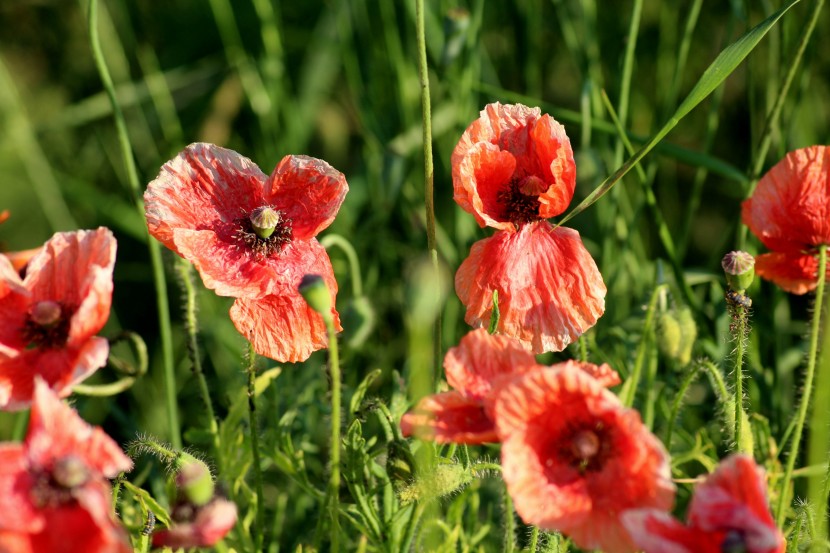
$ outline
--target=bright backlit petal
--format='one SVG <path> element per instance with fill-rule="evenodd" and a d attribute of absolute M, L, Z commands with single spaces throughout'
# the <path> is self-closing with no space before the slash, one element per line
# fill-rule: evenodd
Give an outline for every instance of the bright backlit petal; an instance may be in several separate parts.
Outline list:
<path fill-rule="evenodd" d="M 792 253 L 773 252 L 756 256 L 755 261 L 755 273 L 761 277 L 774 283 L 786 292 L 803 295 L 816 289 L 819 262 L 816 256 Z M 830 277 L 830 265 L 826 271 Z"/>

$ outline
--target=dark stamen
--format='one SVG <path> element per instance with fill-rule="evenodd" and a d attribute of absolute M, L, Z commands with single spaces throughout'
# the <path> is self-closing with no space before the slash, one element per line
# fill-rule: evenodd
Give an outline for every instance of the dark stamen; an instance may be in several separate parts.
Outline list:
<path fill-rule="evenodd" d="M 23 338 L 30 348 L 36 347 L 50 349 L 62 347 L 66 343 L 68 336 L 72 310 L 59 302 L 49 301 L 40 301 L 33 305 L 30 309 L 22 330 Z"/>
<path fill-rule="evenodd" d="M 257 261 L 261 261 L 281 251 L 293 238 L 292 220 L 283 216 L 282 212 L 276 211 L 278 215 L 276 224 L 272 233 L 264 238 L 259 235 L 253 225 L 250 216 L 246 215 L 234 221 L 236 228 L 233 234 L 242 247 L 252 252 Z"/>
<path fill-rule="evenodd" d="M 538 197 L 543 190 L 539 190 L 537 177 L 530 176 L 523 179 L 514 178 L 507 187 L 497 193 L 497 203 L 504 208 L 502 218 L 512 223 L 517 227 L 525 223 L 536 221 L 540 219 L 539 213 L 540 203 Z"/>

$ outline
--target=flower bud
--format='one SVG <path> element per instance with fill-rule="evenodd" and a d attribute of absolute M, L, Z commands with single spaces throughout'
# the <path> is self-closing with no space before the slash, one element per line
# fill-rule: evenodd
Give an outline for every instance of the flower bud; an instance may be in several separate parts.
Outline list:
<path fill-rule="evenodd" d="M 186 458 L 181 464 L 181 466 L 176 476 L 176 484 L 182 495 L 193 505 L 200 506 L 207 504 L 214 497 L 214 482 L 209 468 L 204 462 L 190 455 L 185 454 Z"/>
<path fill-rule="evenodd" d="M 252 211 L 249 217 L 253 230 L 260 238 L 265 239 L 269 238 L 275 230 L 281 219 L 280 212 L 274 209 L 270 206 L 261 206 Z"/>
<path fill-rule="evenodd" d="M 658 346 L 661 352 L 665 357 L 673 359 L 677 357 L 680 350 L 682 337 L 679 322 L 676 317 L 674 311 L 667 311 L 660 314 L 657 322 L 656 335 Z"/>
<path fill-rule="evenodd" d="M 298 288 L 308 305 L 323 317 L 327 321 L 331 319 L 332 302 L 330 292 L 322 276 L 310 274 L 303 277 Z"/>
<path fill-rule="evenodd" d="M 677 356 L 677 361 L 682 365 L 687 365 L 691 360 L 692 352 L 697 336 L 697 328 L 691 311 L 687 306 L 677 310 L 677 318 L 680 330 L 681 338 L 680 347 Z"/>
<path fill-rule="evenodd" d="M 730 289 L 742 294 L 747 289 L 754 279 L 754 267 L 755 261 L 753 256 L 747 252 L 739 251 L 733 251 L 726 254 L 722 261 L 722 266 L 726 276 L 727 283 Z"/>

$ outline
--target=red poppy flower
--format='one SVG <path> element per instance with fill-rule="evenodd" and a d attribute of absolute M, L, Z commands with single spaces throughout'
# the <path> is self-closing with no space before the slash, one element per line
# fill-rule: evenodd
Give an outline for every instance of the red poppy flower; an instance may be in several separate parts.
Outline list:
<path fill-rule="evenodd" d="M 724 551 L 744 551 L 748 553 L 784 553 L 785 542 L 770 513 L 767 501 L 764 471 L 748 455 L 732 455 L 721 463 L 714 473 L 695 489 L 687 517 L 688 525 L 683 525 L 667 513 L 648 509 L 636 509 L 623 514 L 624 522 L 636 544 L 647 553 L 661 553 L 667 551 L 675 553 L 720 553 Z"/>
<path fill-rule="evenodd" d="M 109 349 L 107 340 L 96 336 L 108 319 L 113 288 L 112 275 L 115 260 L 116 242 L 111 232 L 105 228 L 95 230 L 55 234 L 30 261 L 20 289 L 3 261 L 0 279 L 13 289 L 13 293 L 0 294 L 0 409 L 21 409 L 28 406 L 32 398 L 34 379 L 39 374 L 62 398 L 70 394 L 72 386 L 85 379 L 106 363 Z"/>
<path fill-rule="evenodd" d="M 328 255 L 314 237 L 332 222 L 348 190 L 345 177 L 322 160 L 303 156 L 286 156 L 268 177 L 253 162 L 235 152 L 209 144 L 192 144 L 162 168 L 158 177 L 150 183 L 144 195 L 149 232 L 167 247 L 194 264 L 206 286 L 220 295 L 237 298 L 230 315 L 238 330 L 251 341 L 257 353 L 281 361 L 300 361 L 327 344 L 326 329 L 321 316 L 308 307 L 296 289 L 305 274 L 322 274 L 331 292 L 333 305 L 337 287 Z M 332 312 L 339 330 L 339 316 L 333 307 Z"/>
<path fill-rule="evenodd" d="M 643 425 L 637 412 L 623 407 L 618 398 L 585 372 L 560 368 L 546 368 L 515 377 L 495 391 L 491 410 L 502 445 L 503 476 L 517 512 L 526 523 L 565 533 L 582 549 L 601 549 L 607 553 L 628 553 L 636 549 L 620 519 L 621 512 L 637 507 L 671 508 L 674 496 L 674 486 L 671 481 L 667 454 L 659 440 Z"/>
<path fill-rule="evenodd" d="M 790 152 L 764 175 L 752 196 L 742 203 L 742 220 L 765 246 L 774 252 L 756 256 L 755 272 L 764 278 L 772 281 L 786 291 L 796 294 L 804 294 L 815 289 L 817 282 L 818 262 L 815 256 L 817 246 L 830 243 L 830 149 L 824 146 L 814 146 Z"/>
<path fill-rule="evenodd" d="M 224 537 L 233 527 L 237 519 L 237 509 L 235 503 L 219 498 L 215 498 L 205 505 L 200 507 L 189 506 L 185 509 L 175 509 L 172 515 L 175 523 L 168 529 L 153 533 L 153 546 L 158 547 L 182 548 L 211 547 Z"/>
<path fill-rule="evenodd" d="M 488 411 L 490 398 L 494 389 L 502 379 L 546 368 L 537 363 L 534 356 L 516 340 L 502 335 L 490 335 L 483 329 L 476 329 L 464 336 L 456 347 L 451 348 L 445 357 L 444 366 L 448 382 L 455 390 L 423 397 L 413 410 L 405 414 L 401 420 L 401 428 L 404 435 L 412 435 L 442 443 L 458 443 L 475 444 L 499 441 L 492 416 Z M 583 372 L 596 378 L 600 385 L 609 386 L 620 384 L 619 376 L 607 365 L 598 366 L 584 362 L 568 361 L 553 366 L 562 370 Z"/>
<path fill-rule="evenodd" d="M 37 378 L 28 432 L 23 444 L 0 444 L 0 535 L 0 551 L 11 553 L 32 553 L 46 551 L 53 553 L 127 553 L 132 551 L 125 532 L 116 522 L 111 511 L 110 485 L 106 480 L 132 468 L 132 462 L 100 428 L 89 426 L 69 407 L 63 403 L 44 381 Z"/>
<path fill-rule="evenodd" d="M 537 108 L 495 103 L 487 106 L 463 134 L 452 155 L 454 197 L 461 207 L 473 214 L 480 225 L 498 229 L 495 235 L 474 244 L 470 255 L 461 265 L 455 277 L 456 292 L 467 309 L 465 319 L 472 326 L 487 326 L 490 320 L 493 292 L 497 289 L 501 315 L 497 330 L 520 340 L 535 353 L 560 351 L 594 324 L 604 311 L 605 286 L 595 263 L 585 248 L 577 232 L 566 228 L 553 228 L 545 219 L 561 214 L 571 201 L 575 186 L 575 166 L 569 140 L 563 126 Z"/>

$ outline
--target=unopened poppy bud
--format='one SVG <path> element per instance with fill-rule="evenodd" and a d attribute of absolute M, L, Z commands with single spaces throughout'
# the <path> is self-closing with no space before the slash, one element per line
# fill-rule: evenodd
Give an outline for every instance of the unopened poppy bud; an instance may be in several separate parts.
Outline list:
<path fill-rule="evenodd" d="M 194 505 L 199 506 L 205 505 L 213 498 L 214 492 L 214 482 L 209 468 L 204 462 L 190 455 L 186 455 L 187 459 L 183 461 L 179 470 L 176 476 L 176 485 L 188 502 Z"/>
<path fill-rule="evenodd" d="M 273 233 L 281 219 L 280 212 L 274 209 L 270 206 L 264 206 L 256 208 L 249 217 L 253 230 L 260 238 L 265 239 L 269 238 Z"/>
<path fill-rule="evenodd" d="M 62 313 L 61 307 L 59 303 L 53 301 L 45 300 L 36 303 L 31 310 L 31 320 L 36 324 L 43 327 L 52 327 L 60 321 Z"/>
<path fill-rule="evenodd" d="M 687 365 L 691 360 L 692 352 L 697 336 L 697 329 L 695 321 L 691 311 L 688 307 L 683 307 L 677 311 L 677 320 L 680 328 L 681 340 L 680 346 L 677 357 L 678 362 L 682 365 Z"/>
<path fill-rule="evenodd" d="M 660 314 L 657 322 L 656 335 L 658 346 L 661 352 L 668 358 L 675 359 L 680 351 L 682 336 L 679 321 L 673 311 L 668 311 Z"/>
<path fill-rule="evenodd" d="M 298 288 L 299 291 L 304 298 L 308 305 L 327 320 L 331 318 L 331 313 L 332 305 L 330 292 L 322 276 L 311 274 L 303 277 Z"/>
<path fill-rule="evenodd" d="M 727 283 L 730 289 L 740 293 L 747 289 L 754 279 L 754 267 L 755 261 L 753 256 L 747 252 L 739 251 L 733 251 L 726 254 L 722 261 L 722 266 L 726 276 Z"/>
<path fill-rule="evenodd" d="M 429 475 L 418 476 L 410 485 L 403 488 L 399 493 L 399 498 L 402 503 L 409 503 L 415 501 L 427 501 L 451 494 L 470 482 L 472 478 L 470 470 L 459 464 L 438 464 Z"/>

